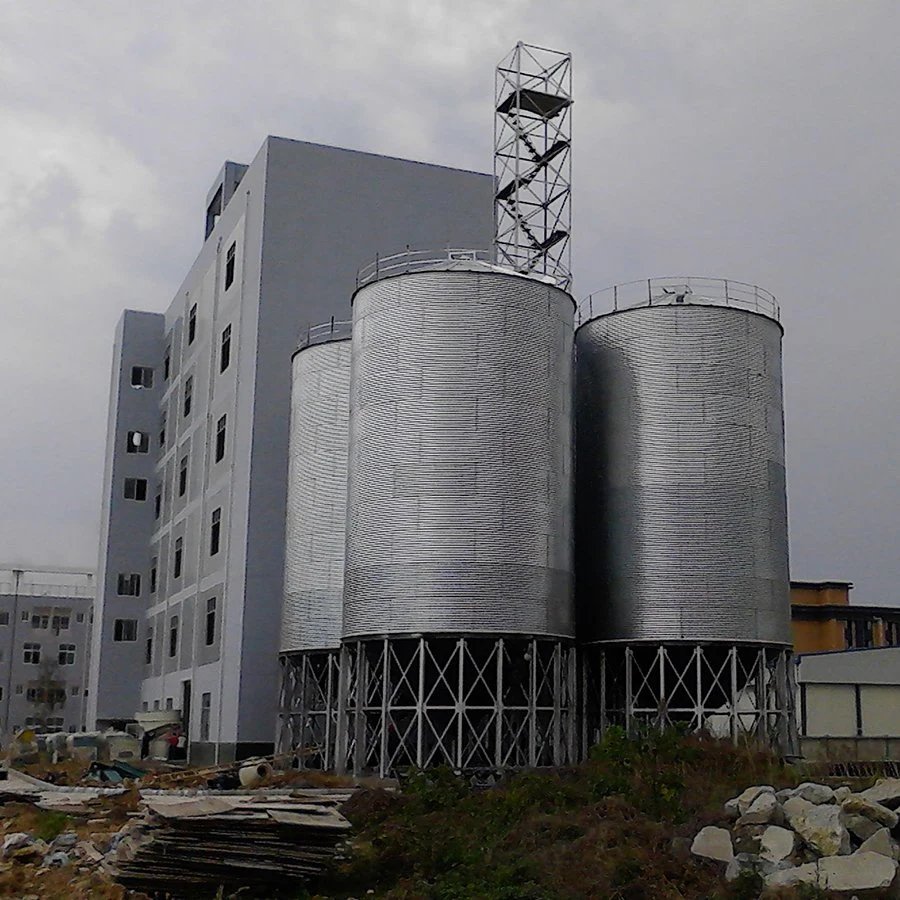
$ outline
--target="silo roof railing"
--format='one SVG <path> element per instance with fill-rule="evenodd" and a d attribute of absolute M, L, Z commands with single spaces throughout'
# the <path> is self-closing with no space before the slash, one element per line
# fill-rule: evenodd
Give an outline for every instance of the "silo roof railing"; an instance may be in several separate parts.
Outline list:
<path fill-rule="evenodd" d="M 297 351 L 313 345 L 348 339 L 352 336 L 352 320 L 336 320 L 333 316 L 329 321 L 309 326 L 301 334 L 298 341 Z"/>
<path fill-rule="evenodd" d="M 489 250 L 461 248 L 438 250 L 433 249 L 423 250 L 412 250 L 408 248 L 404 251 L 387 256 L 376 256 L 375 260 L 358 270 L 356 282 L 357 288 L 384 278 L 419 271 L 424 271 L 445 266 L 449 263 L 474 262 L 493 264 L 493 254 Z"/>
<path fill-rule="evenodd" d="M 576 315 L 576 328 L 598 316 L 618 311 L 646 306 L 657 306 L 681 304 L 723 306 L 755 312 L 780 321 L 780 308 L 776 298 L 773 294 L 757 285 L 727 279 L 691 276 L 675 276 L 639 280 L 617 285 L 592 293 L 579 302 Z"/>

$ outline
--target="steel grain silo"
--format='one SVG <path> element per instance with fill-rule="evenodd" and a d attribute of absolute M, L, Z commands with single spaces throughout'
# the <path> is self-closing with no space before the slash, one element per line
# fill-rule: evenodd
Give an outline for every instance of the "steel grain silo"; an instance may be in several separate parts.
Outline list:
<path fill-rule="evenodd" d="M 333 716 L 338 680 L 337 674 L 342 614 L 344 566 L 351 343 L 349 322 L 330 322 L 309 329 L 292 359 L 292 386 L 285 549 L 284 591 L 281 627 L 281 658 L 280 750 L 304 746 L 302 765 L 332 765 Z"/>
<path fill-rule="evenodd" d="M 781 356 L 782 330 L 774 297 L 757 287 L 721 279 L 647 280 L 593 295 L 580 308 L 581 323 L 576 336 L 577 400 L 577 590 L 580 639 L 598 648 L 607 719 L 690 719 L 696 727 L 715 727 L 718 716 L 730 730 L 778 730 L 763 709 L 778 710 L 781 737 L 789 723 L 788 649 L 791 642 Z"/>
<path fill-rule="evenodd" d="M 463 259 L 410 254 L 379 262 L 354 295 L 346 563 L 343 636 L 359 667 L 349 678 L 376 690 L 393 690 L 383 707 L 369 712 L 356 705 L 350 715 L 367 716 L 362 734 L 386 734 L 377 746 L 356 745 L 354 767 L 364 768 L 371 757 L 384 772 L 401 764 L 428 765 L 440 761 L 463 767 L 521 765 L 565 756 L 562 706 L 568 710 L 570 647 L 574 632 L 572 585 L 572 385 L 573 299 L 546 277 L 532 277 L 491 265 L 472 252 Z M 516 742 L 507 735 L 531 715 L 533 739 Z M 543 728 L 556 735 L 538 739 Z"/>

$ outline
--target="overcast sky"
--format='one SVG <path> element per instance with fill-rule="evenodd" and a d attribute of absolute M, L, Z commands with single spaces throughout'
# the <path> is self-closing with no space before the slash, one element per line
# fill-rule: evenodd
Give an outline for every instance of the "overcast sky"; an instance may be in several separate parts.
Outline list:
<path fill-rule="evenodd" d="M 0 0 L 0 342 L 0 560 L 95 564 L 113 329 L 123 307 L 164 311 L 200 247 L 206 192 L 224 159 L 249 162 L 267 133 L 486 171 L 491 167 L 493 67 L 519 39 L 574 52 L 574 234 L 575 294 L 646 276 L 685 274 L 724 276 L 762 285 L 777 294 L 783 307 L 792 576 L 804 579 L 852 579 L 856 602 L 899 605 L 900 437 L 898 338 L 900 331 L 900 121 L 898 117 L 900 6 L 895 0 L 692 0 L 557 0 L 537 3 L 524 0 L 272 0 L 268 2 Z"/>

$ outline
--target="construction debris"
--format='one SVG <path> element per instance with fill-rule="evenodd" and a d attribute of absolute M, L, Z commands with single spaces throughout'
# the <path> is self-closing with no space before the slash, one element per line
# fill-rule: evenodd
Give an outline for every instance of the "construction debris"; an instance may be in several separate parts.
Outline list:
<path fill-rule="evenodd" d="M 174 896 L 195 896 L 199 890 L 220 885 L 230 889 L 250 885 L 266 897 L 281 888 L 294 887 L 322 871 L 351 826 L 336 808 L 350 797 L 352 790 L 307 789 L 290 792 L 175 795 L 168 792 L 142 792 L 146 814 L 125 825 L 113 839 L 110 850 L 115 854 L 114 874 L 121 884 L 132 889 L 149 892 L 167 892 Z"/>

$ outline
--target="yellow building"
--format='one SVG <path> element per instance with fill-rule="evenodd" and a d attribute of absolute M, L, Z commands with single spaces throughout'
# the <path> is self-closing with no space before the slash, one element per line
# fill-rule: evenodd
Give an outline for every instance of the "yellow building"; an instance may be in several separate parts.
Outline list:
<path fill-rule="evenodd" d="M 791 581 L 791 605 L 794 648 L 797 654 L 892 646 L 900 646 L 900 608 L 851 605 L 849 598 L 852 583 L 835 581 L 817 582 Z"/>

